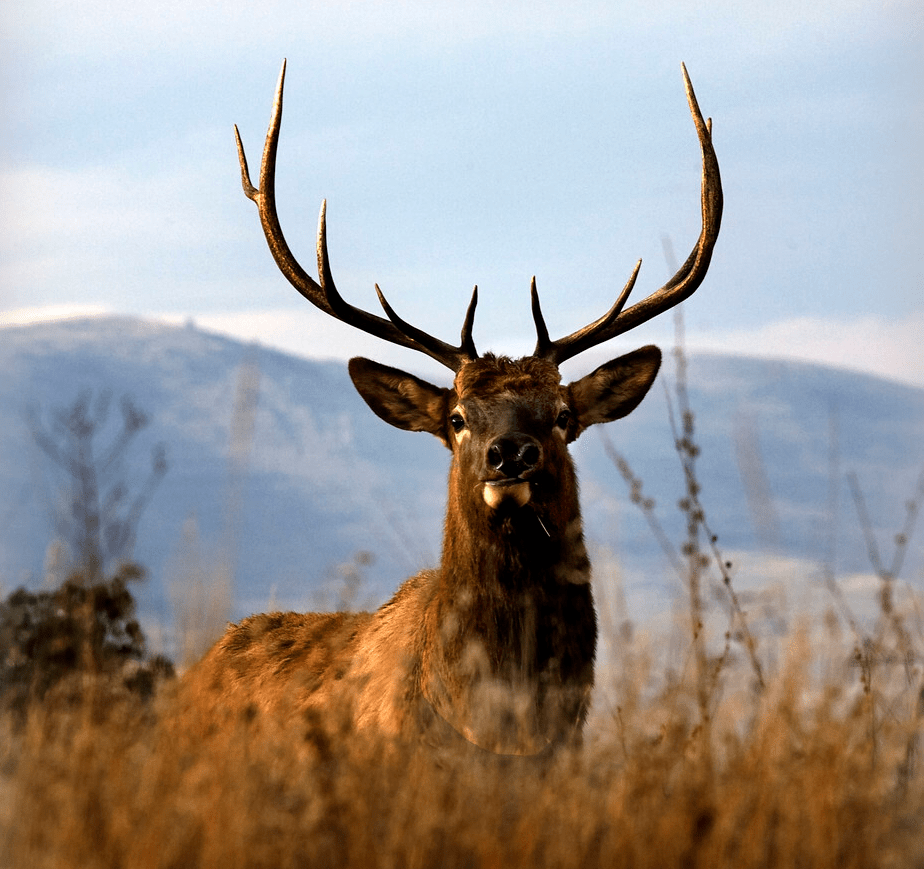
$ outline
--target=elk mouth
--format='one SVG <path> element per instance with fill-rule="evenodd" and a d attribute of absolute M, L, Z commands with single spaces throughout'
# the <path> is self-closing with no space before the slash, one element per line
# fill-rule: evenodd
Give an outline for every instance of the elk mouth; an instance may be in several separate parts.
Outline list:
<path fill-rule="evenodd" d="M 482 493 L 485 501 L 490 508 L 497 508 L 503 501 L 511 500 L 521 507 L 526 505 L 532 496 L 529 482 L 522 476 L 484 481 Z"/>

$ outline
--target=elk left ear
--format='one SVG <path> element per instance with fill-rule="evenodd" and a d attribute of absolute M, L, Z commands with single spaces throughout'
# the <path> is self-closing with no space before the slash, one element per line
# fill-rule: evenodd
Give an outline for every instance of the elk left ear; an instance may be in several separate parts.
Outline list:
<path fill-rule="evenodd" d="M 575 438 L 588 426 L 599 423 L 609 422 L 627 415 L 638 406 L 656 378 L 661 362 L 661 352 L 657 347 L 649 345 L 605 363 L 590 374 L 568 385 L 571 409 L 577 422 Z"/>

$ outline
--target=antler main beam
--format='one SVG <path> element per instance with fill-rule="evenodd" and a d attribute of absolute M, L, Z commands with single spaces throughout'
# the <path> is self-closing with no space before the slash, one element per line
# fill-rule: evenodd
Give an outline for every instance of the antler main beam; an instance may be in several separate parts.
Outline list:
<path fill-rule="evenodd" d="M 278 268 L 299 293 L 318 308 L 338 320 L 389 342 L 425 353 L 456 372 L 465 362 L 477 357 L 471 331 L 477 297 L 477 287 L 467 313 L 460 346 L 454 347 L 414 327 L 397 317 L 376 285 L 376 290 L 389 320 L 365 311 L 346 302 L 336 289 L 328 256 L 326 233 L 326 199 L 321 205 L 317 241 L 318 283 L 303 269 L 292 253 L 285 239 L 276 210 L 275 185 L 275 166 L 282 115 L 286 63 L 283 61 L 274 99 L 273 109 L 263 151 L 258 188 L 251 183 L 246 156 L 238 128 L 234 127 L 244 194 L 257 205 L 265 237 Z"/>
<path fill-rule="evenodd" d="M 558 364 L 590 348 L 628 331 L 687 299 L 701 285 L 709 266 L 714 246 L 719 234 L 723 205 L 723 197 L 718 162 L 712 143 L 712 119 L 703 120 L 686 67 L 681 65 L 688 102 L 700 143 L 703 165 L 701 193 L 702 211 L 702 228 L 697 244 L 681 268 L 663 287 L 628 309 L 623 308 L 634 285 L 641 263 L 640 259 L 616 303 L 603 317 L 566 337 L 551 342 L 542 314 L 534 279 L 531 287 L 532 309 L 537 332 L 537 343 L 534 354 Z"/>

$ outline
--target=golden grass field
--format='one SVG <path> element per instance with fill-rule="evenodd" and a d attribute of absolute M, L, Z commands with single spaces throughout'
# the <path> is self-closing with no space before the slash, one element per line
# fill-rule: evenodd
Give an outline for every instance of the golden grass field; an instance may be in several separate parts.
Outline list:
<path fill-rule="evenodd" d="M 286 732 L 270 722 L 245 720 L 200 740 L 187 739 L 170 728 L 170 684 L 151 705 L 87 675 L 31 707 L 24 725 L 6 715 L 0 751 L 0 864 L 16 869 L 82 867 L 594 867 L 599 866 L 924 867 L 924 776 L 921 771 L 920 621 L 914 618 L 882 613 L 875 632 L 858 638 L 832 608 L 816 626 L 799 620 L 769 648 L 760 636 L 754 640 L 764 661 L 761 689 L 750 658 L 733 637 L 714 636 L 699 659 L 681 624 L 676 628 L 687 651 L 684 667 L 658 672 L 659 644 L 623 625 L 610 640 L 620 659 L 608 674 L 582 748 L 547 762 L 495 758 L 456 747 L 438 751 L 379 743 L 312 722 Z"/>

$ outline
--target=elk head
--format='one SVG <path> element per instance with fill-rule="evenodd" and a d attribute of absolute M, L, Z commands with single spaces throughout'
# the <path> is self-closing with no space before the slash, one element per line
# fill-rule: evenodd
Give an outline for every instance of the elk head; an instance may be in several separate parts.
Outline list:
<path fill-rule="evenodd" d="M 614 420 L 626 415 L 639 403 L 655 378 L 662 356 L 657 348 L 648 346 L 606 364 L 572 384 L 563 385 L 556 364 L 537 355 L 515 360 L 490 354 L 465 361 L 457 373 L 452 388 L 437 387 L 410 374 L 359 357 L 350 361 L 349 371 L 355 386 L 375 414 L 389 423 L 405 430 L 429 432 L 439 438 L 454 453 L 448 500 L 462 509 L 469 526 L 483 525 L 473 519 L 481 513 L 494 517 L 494 525 L 508 521 L 513 513 L 527 506 L 544 534 L 560 538 L 576 517 L 577 489 L 567 445 L 591 424 Z"/>

